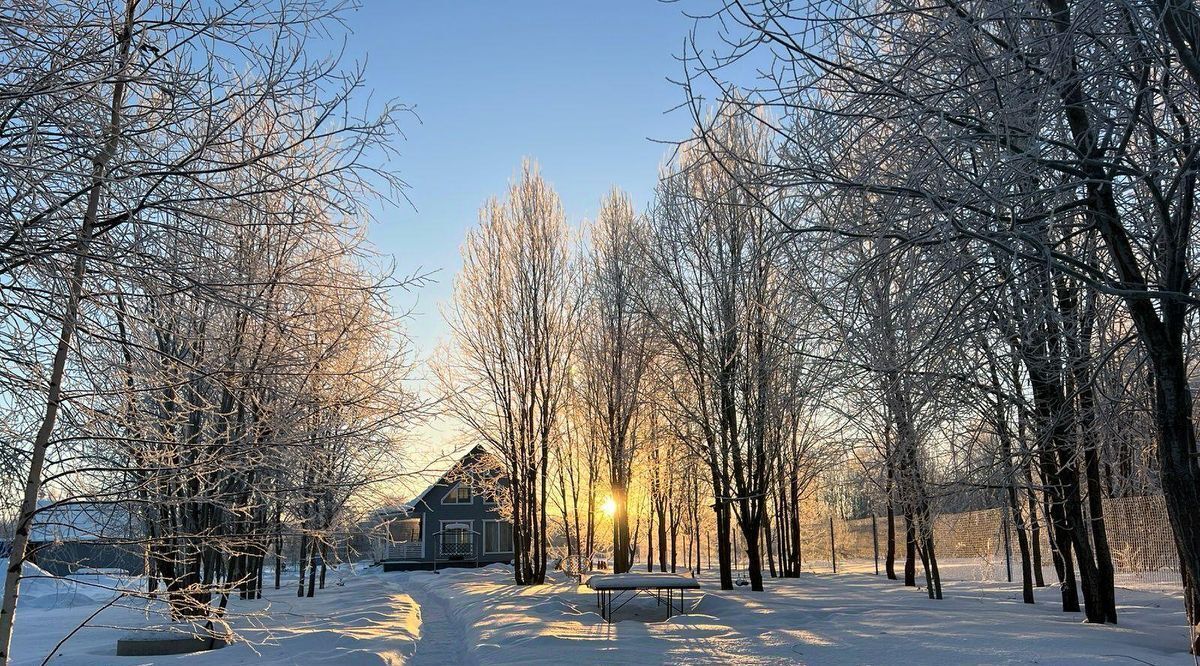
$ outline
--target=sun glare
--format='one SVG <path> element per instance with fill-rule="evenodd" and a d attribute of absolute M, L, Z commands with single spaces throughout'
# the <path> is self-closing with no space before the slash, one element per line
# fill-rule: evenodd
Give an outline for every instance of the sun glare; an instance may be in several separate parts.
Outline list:
<path fill-rule="evenodd" d="M 611 518 L 615 515 L 617 508 L 616 501 L 611 497 L 607 497 L 601 508 L 604 513 Z"/>

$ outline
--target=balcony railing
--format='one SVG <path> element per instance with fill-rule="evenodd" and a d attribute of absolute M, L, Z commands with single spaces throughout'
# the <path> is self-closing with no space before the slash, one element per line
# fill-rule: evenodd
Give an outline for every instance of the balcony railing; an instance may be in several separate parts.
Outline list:
<path fill-rule="evenodd" d="M 412 559 L 419 559 L 423 558 L 423 544 L 419 541 L 410 541 L 390 544 L 387 549 L 387 559 L 394 559 L 405 560 Z"/>
<path fill-rule="evenodd" d="M 439 544 L 439 556 L 447 558 L 465 558 L 473 556 L 474 551 L 472 542 L 450 541 L 444 541 Z"/>

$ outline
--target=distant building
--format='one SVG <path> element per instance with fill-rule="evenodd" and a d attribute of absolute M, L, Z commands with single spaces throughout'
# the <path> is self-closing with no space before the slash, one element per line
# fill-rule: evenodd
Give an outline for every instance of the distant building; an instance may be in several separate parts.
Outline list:
<path fill-rule="evenodd" d="M 38 501 L 38 510 L 31 525 L 30 536 L 29 561 L 50 573 L 61 576 L 75 573 L 81 569 L 118 569 L 131 574 L 144 574 L 144 563 L 140 523 L 124 505 L 99 502 L 59 502 L 43 499 Z"/>
<path fill-rule="evenodd" d="M 374 556 L 386 571 L 430 569 L 449 567 L 471 567 L 500 562 L 510 562 L 513 558 L 513 535 L 511 523 L 501 517 L 494 496 L 496 488 L 505 484 L 504 479 L 488 468 L 484 447 L 476 446 L 436 482 L 419 495 L 402 506 L 377 510 L 374 515 Z"/>

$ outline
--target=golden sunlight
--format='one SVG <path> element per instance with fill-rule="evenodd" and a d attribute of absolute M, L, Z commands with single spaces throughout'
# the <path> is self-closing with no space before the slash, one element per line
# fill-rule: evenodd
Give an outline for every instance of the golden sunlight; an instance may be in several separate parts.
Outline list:
<path fill-rule="evenodd" d="M 615 515 L 617 508 L 615 500 L 610 495 L 602 504 L 601 508 L 604 513 L 611 518 Z"/>

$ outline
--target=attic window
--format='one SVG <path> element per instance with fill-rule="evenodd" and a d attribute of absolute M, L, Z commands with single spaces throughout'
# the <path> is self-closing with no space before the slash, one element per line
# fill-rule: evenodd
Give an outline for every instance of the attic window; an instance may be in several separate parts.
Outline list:
<path fill-rule="evenodd" d="M 460 483 L 451 489 L 446 495 L 443 500 L 443 504 L 470 504 L 473 498 L 470 486 L 464 483 Z"/>

